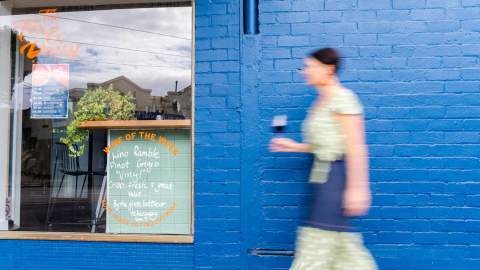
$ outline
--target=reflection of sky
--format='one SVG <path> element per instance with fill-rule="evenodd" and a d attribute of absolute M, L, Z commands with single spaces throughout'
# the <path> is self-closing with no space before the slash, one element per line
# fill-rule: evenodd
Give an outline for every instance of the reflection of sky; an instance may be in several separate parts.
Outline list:
<path fill-rule="evenodd" d="M 41 22 L 45 30 L 58 28 L 58 35 L 49 36 L 44 33 L 25 33 L 26 36 L 41 37 L 38 39 L 29 37 L 25 39 L 37 43 L 40 48 L 53 47 L 68 48 L 79 46 L 78 59 L 71 60 L 65 53 L 55 58 L 40 54 L 39 63 L 70 63 L 70 88 L 80 87 L 85 88 L 88 82 L 100 83 L 124 75 L 143 88 L 152 89 L 154 95 L 163 95 L 166 91 L 173 90 L 177 79 L 181 88 L 190 85 L 191 67 L 191 7 L 183 8 L 152 8 L 107 10 L 57 13 L 53 15 L 67 19 L 47 19 L 35 14 L 14 16 L 12 20 L 17 21 L 28 19 Z M 77 43 L 49 41 L 44 37 L 66 41 L 73 41 Z M 179 37 L 184 37 L 184 39 L 168 37 L 160 34 Z M 7 24 L 4 18 L 0 23 Z"/>

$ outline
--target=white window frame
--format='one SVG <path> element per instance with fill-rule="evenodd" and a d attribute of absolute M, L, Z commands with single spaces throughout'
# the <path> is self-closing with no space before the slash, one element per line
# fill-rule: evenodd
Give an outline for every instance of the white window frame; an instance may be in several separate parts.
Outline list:
<path fill-rule="evenodd" d="M 2 179 L 0 186 L 0 230 L 8 230 L 8 221 L 6 217 L 6 206 L 8 194 L 9 165 L 10 125 L 10 108 L 11 104 L 10 99 L 10 93 L 11 85 L 10 80 L 11 56 L 10 58 L 11 35 L 9 31 L 0 31 L 0 52 L 0 98 L 3 100 L 0 100 L 0 179 Z M 2 4 L 0 7 L 0 16 L 4 16 L 3 19 L 7 19 L 9 14 L 11 14 L 11 8 L 6 4 Z"/>

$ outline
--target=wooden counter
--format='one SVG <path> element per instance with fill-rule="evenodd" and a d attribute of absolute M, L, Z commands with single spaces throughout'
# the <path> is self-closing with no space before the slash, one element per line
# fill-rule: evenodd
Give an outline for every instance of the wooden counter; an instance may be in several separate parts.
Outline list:
<path fill-rule="evenodd" d="M 185 120 L 118 120 L 96 121 L 85 121 L 80 124 L 80 128 L 93 129 L 99 129 L 122 128 L 191 128 L 191 119 Z"/>

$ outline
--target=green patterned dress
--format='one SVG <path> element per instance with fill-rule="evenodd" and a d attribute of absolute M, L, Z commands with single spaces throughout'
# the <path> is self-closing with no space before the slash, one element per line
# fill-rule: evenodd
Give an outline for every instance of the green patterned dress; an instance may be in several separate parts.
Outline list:
<path fill-rule="evenodd" d="M 377 266 L 369 251 L 364 247 L 362 235 L 358 232 L 344 231 L 333 229 L 327 229 L 305 225 L 299 228 L 296 243 L 295 258 L 290 269 L 295 270 L 376 270 Z M 303 136 L 306 143 L 311 144 L 314 157 L 314 161 L 311 171 L 309 181 L 314 186 L 327 186 L 327 180 L 339 177 L 331 177 L 330 169 L 333 163 L 344 158 L 345 152 L 345 137 L 338 122 L 333 113 L 344 114 L 363 114 L 363 108 L 358 98 L 351 90 L 344 88 L 336 90 L 330 101 L 320 107 L 312 107 L 302 127 Z M 339 192 L 332 196 L 339 196 L 344 193 Z M 336 197 L 337 202 L 342 198 Z M 326 202 L 331 199 L 327 197 Z M 326 195 L 331 196 L 327 191 Z"/>

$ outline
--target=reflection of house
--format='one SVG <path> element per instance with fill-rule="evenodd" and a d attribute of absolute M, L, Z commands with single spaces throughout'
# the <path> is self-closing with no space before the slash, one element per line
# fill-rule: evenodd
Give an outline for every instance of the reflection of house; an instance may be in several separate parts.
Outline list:
<path fill-rule="evenodd" d="M 69 99 L 73 102 L 78 102 L 78 101 L 83 95 L 85 91 L 85 89 L 81 88 L 73 88 L 69 90 Z"/>
<path fill-rule="evenodd" d="M 111 84 L 113 88 L 121 92 L 126 94 L 129 92 L 131 92 L 135 98 L 136 102 L 136 111 L 151 111 L 152 109 L 153 98 L 151 94 L 152 89 L 145 89 L 136 84 L 132 81 L 123 75 L 102 83 L 87 83 L 87 88 L 91 89 L 99 86 L 103 87 L 107 87 Z"/>
<path fill-rule="evenodd" d="M 159 107 L 162 114 L 173 115 L 181 115 L 188 119 L 192 118 L 191 117 L 191 99 L 192 97 L 191 86 L 189 86 L 177 92 L 175 91 L 169 91 L 166 96 L 155 99 L 155 103 L 156 107 Z"/>
<path fill-rule="evenodd" d="M 166 96 L 152 96 L 152 89 L 144 89 L 123 75 L 101 83 L 87 83 L 87 88 L 92 89 L 96 87 L 107 87 L 111 84 L 113 88 L 125 94 L 129 92 L 135 97 L 136 107 L 136 112 L 147 112 L 165 115 L 175 115 L 187 118 L 187 119 L 191 118 L 191 85 L 179 91 L 169 91 Z M 71 101 L 76 102 L 83 96 L 85 89 L 81 88 L 71 88 L 69 94 Z"/>

